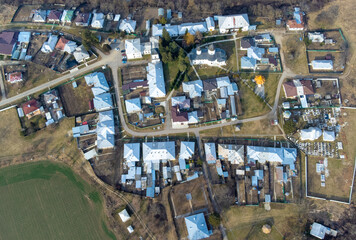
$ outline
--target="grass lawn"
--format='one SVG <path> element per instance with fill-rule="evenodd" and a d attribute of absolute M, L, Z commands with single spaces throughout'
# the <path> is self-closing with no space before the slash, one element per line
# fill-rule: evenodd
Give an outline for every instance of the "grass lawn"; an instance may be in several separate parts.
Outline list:
<path fill-rule="evenodd" d="M 274 103 L 275 97 L 277 90 L 278 83 L 281 76 L 281 74 L 271 73 L 261 73 L 257 74 L 253 73 L 241 73 L 240 76 L 240 78 L 245 79 L 252 79 L 257 75 L 261 75 L 265 77 L 266 81 L 264 85 L 265 89 L 265 98 L 268 103 L 272 106 Z"/>
<path fill-rule="evenodd" d="M 194 66 L 197 71 L 199 75 L 202 80 L 215 78 L 219 76 L 225 76 L 229 73 L 223 69 L 217 67 L 213 67 L 205 65 L 196 65 Z M 198 78 L 195 73 L 194 71 L 191 71 L 189 76 L 191 80 L 197 80 Z"/>
<path fill-rule="evenodd" d="M 333 159 L 328 159 L 328 166 L 329 176 L 325 176 L 325 187 L 321 187 L 321 183 L 320 174 L 316 173 L 316 163 L 325 158 L 321 157 L 316 157 L 308 156 L 308 194 L 313 196 L 317 196 L 329 198 L 338 200 L 347 201 L 350 193 L 350 188 L 352 181 L 353 172 L 352 163 L 350 167 L 347 160 Z"/>
<path fill-rule="evenodd" d="M 286 35 L 283 39 L 283 48 L 280 50 L 284 52 L 285 58 L 286 63 L 285 61 L 286 66 L 290 69 L 296 74 L 307 74 L 309 73 L 308 68 L 308 64 L 306 56 L 306 48 L 304 42 L 300 40 L 301 35 L 299 34 L 294 34 L 292 35 Z"/>
<path fill-rule="evenodd" d="M 23 83 L 13 84 L 6 82 L 6 89 L 7 97 L 11 97 L 35 87 L 40 85 L 48 81 L 49 80 L 50 81 L 57 78 L 62 75 L 50 69 L 40 65 L 34 63 L 28 62 L 27 64 L 27 68 L 28 70 Z"/>
<path fill-rule="evenodd" d="M 54 125 L 37 132 L 26 137 L 21 136 L 20 132 L 21 128 L 16 109 L 12 108 L 12 109 L 1 112 L 0 116 L 2 124 L 0 126 L 0 139 L 4 139 L 1 142 L 1 147 L 0 158 L 4 158 L 6 160 L 10 158 L 14 161 L 21 162 L 28 158 L 33 158 L 47 160 L 47 156 L 50 155 L 54 158 L 61 158 L 63 157 L 72 161 L 76 161 L 81 157 L 77 148 L 75 139 L 68 133 L 74 125 L 74 119 L 70 118 L 66 118 L 61 121 L 59 125 L 54 124 Z"/>
<path fill-rule="evenodd" d="M 223 223 L 227 230 L 228 239 L 289 239 L 293 238 L 299 239 L 303 234 L 304 227 L 306 223 L 306 219 L 299 205 L 292 204 L 272 203 L 270 211 L 266 211 L 262 206 L 235 206 L 226 211 L 224 211 L 222 217 Z M 262 226 L 265 224 L 272 226 L 272 232 L 268 235 L 262 233 Z"/>
<path fill-rule="evenodd" d="M 0 170 L 1 181 L 0 186 L 0 202 L 1 200 L 0 212 L 2 219 L 0 226 L 1 238 L 6 239 L 116 239 L 115 235 L 107 228 L 103 212 L 102 198 L 96 190 L 73 173 L 71 169 L 63 165 L 44 161 L 45 162 L 28 163 L 4 168 Z"/>
<path fill-rule="evenodd" d="M 252 90 L 245 85 L 246 84 L 240 83 L 242 84 L 239 84 L 240 89 L 239 90 L 240 97 L 243 111 L 243 115 L 239 118 L 249 118 L 258 116 L 263 115 L 269 112 L 270 110 L 267 105 L 258 98 Z"/>
<path fill-rule="evenodd" d="M 220 48 L 224 50 L 226 52 L 227 56 L 227 65 L 223 67 L 229 70 L 227 71 L 237 72 L 237 63 L 235 43 L 234 41 L 230 41 L 226 42 L 223 42 L 214 44 L 215 48 Z M 237 40 L 237 44 L 239 47 L 239 40 Z"/>
<path fill-rule="evenodd" d="M 263 120 L 239 124 L 240 128 L 240 131 L 235 131 L 235 125 L 226 126 L 221 128 L 217 128 L 206 130 L 199 133 L 205 137 L 238 137 L 239 135 L 244 136 L 268 135 L 269 135 L 273 138 L 273 135 L 278 135 L 282 134 L 280 130 L 277 126 L 272 126 L 269 121 L 270 120 L 264 119 L 266 120 Z"/>

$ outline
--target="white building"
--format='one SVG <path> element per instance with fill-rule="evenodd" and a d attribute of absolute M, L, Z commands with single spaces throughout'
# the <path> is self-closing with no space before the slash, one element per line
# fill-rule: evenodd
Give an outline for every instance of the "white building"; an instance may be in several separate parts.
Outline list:
<path fill-rule="evenodd" d="M 131 99 L 125 100 L 126 112 L 130 114 L 133 113 L 140 112 L 142 110 L 141 105 L 141 99 L 139 98 L 135 98 Z"/>
<path fill-rule="evenodd" d="M 222 66 L 226 65 L 227 56 L 224 50 L 222 49 L 215 49 L 213 45 L 210 45 L 208 49 L 206 48 L 201 49 L 200 47 L 197 48 L 192 51 L 189 55 L 189 57 L 193 65 L 201 65 L 218 66 Z"/>
<path fill-rule="evenodd" d="M 328 131 L 324 130 L 323 133 L 323 141 L 326 141 L 331 142 L 335 141 L 335 132 L 333 131 Z"/>
<path fill-rule="evenodd" d="M 250 58 L 258 60 L 262 60 L 261 59 L 265 53 L 265 49 L 264 48 L 254 47 L 253 46 L 247 49 L 247 57 Z"/>
<path fill-rule="evenodd" d="M 173 107 L 178 105 L 179 107 L 179 109 L 189 109 L 190 107 L 190 99 L 187 99 L 186 96 L 175 96 L 177 97 L 172 97 L 171 100 L 171 106 Z"/>
<path fill-rule="evenodd" d="M 300 132 L 300 137 L 302 141 L 307 141 L 305 140 L 313 141 L 318 139 L 322 135 L 322 131 L 318 128 L 314 127 L 310 127 L 307 129 L 302 129 Z"/>
<path fill-rule="evenodd" d="M 115 145 L 115 135 L 114 118 L 113 111 L 107 111 L 103 112 L 99 112 L 99 122 L 98 122 L 96 131 L 97 133 L 97 145 L 98 149 L 106 149 L 113 148 Z"/>
<path fill-rule="evenodd" d="M 120 212 L 119 213 L 120 219 L 121 217 L 122 222 L 126 222 L 130 219 L 130 215 L 128 213 L 126 209 L 125 209 Z"/>
<path fill-rule="evenodd" d="M 74 57 L 77 62 L 80 63 L 84 61 L 89 59 L 90 57 L 89 53 L 87 51 L 83 45 L 79 45 L 81 46 L 77 47 L 73 54 Z"/>
<path fill-rule="evenodd" d="M 126 143 L 128 144 L 124 144 L 124 157 L 125 161 L 130 162 L 139 162 L 140 160 L 140 143 Z"/>
<path fill-rule="evenodd" d="M 152 36 L 158 36 L 162 37 L 162 32 L 164 27 L 168 33 L 172 37 L 174 37 L 179 35 L 178 25 L 172 25 L 168 24 L 164 25 L 160 24 L 156 24 L 152 25 Z"/>
<path fill-rule="evenodd" d="M 94 97 L 93 101 L 96 111 L 103 111 L 111 109 L 113 107 L 111 95 L 110 93 L 102 93 L 104 94 L 100 94 Z"/>
<path fill-rule="evenodd" d="M 318 223 L 314 222 L 311 227 L 310 235 L 311 235 L 319 239 L 324 239 L 325 237 L 325 235 L 330 235 L 334 237 L 338 236 L 337 235 L 337 231 Z"/>
<path fill-rule="evenodd" d="M 190 142 L 182 141 L 180 147 L 180 151 L 179 158 L 182 159 L 191 159 L 193 157 L 195 150 L 195 142 Z"/>
<path fill-rule="evenodd" d="M 331 60 L 313 60 L 311 63 L 313 70 L 333 70 L 333 61 Z"/>
<path fill-rule="evenodd" d="M 110 89 L 106 79 L 104 73 L 100 72 L 95 72 L 85 76 L 84 78 L 88 86 L 93 86 L 91 89 L 93 93 L 94 96 L 96 96 L 109 91 L 109 89 Z"/>
<path fill-rule="evenodd" d="M 142 144 L 143 148 L 143 161 L 146 162 L 156 162 L 164 161 L 175 160 L 175 142 L 171 141 L 169 142 L 145 142 Z"/>
<path fill-rule="evenodd" d="M 142 58 L 142 56 L 141 43 L 139 38 L 134 38 L 136 39 L 129 39 L 125 40 L 125 48 L 128 60 L 129 59 L 135 59 Z"/>
<path fill-rule="evenodd" d="M 56 35 L 50 35 L 47 41 L 42 45 L 41 50 L 44 53 L 49 53 L 53 51 L 56 45 L 58 40 L 58 36 Z"/>
<path fill-rule="evenodd" d="M 265 162 L 278 163 L 284 165 L 289 165 L 291 169 L 295 169 L 294 162 L 295 164 L 297 154 L 297 150 L 294 148 L 277 148 L 271 147 L 251 146 L 247 146 L 247 160 L 248 164 L 256 164 L 256 162 L 263 164 L 267 163 Z"/>
<path fill-rule="evenodd" d="M 324 42 L 325 39 L 324 34 L 323 34 L 319 32 L 309 32 L 308 35 L 308 39 L 315 43 L 320 43 Z"/>
<path fill-rule="evenodd" d="M 230 31 L 237 31 L 240 29 L 243 31 L 248 31 L 249 25 L 250 27 L 248 16 L 247 14 L 236 14 L 238 15 L 218 16 L 217 16 L 219 28 L 220 33 L 226 33 Z"/>
<path fill-rule="evenodd" d="M 178 26 L 178 34 L 181 35 L 186 35 L 184 34 L 188 31 L 190 34 L 195 35 L 197 31 L 204 33 L 208 31 L 207 27 L 206 22 L 198 22 L 194 23 L 183 23 L 179 25 Z"/>
<path fill-rule="evenodd" d="M 215 143 L 206 143 L 204 144 L 205 156 L 206 160 L 208 164 L 215 164 L 217 159 L 215 145 Z"/>
<path fill-rule="evenodd" d="M 183 92 L 188 93 L 190 98 L 192 99 L 196 97 L 201 97 L 201 94 L 203 90 L 203 84 L 201 80 L 195 80 L 197 81 L 183 82 Z"/>
<path fill-rule="evenodd" d="M 93 16 L 91 24 L 92 29 L 93 28 L 100 29 L 104 27 L 104 25 L 105 15 L 102 13 L 94 13 Z"/>
<path fill-rule="evenodd" d="M 119 30 L 122 31 L 123 31 L 127 33 L 134 33 L 135 31 L 136 25 L 136 21 L 129 19 L 124 19 L 120 21 Z"/>
<path fill-rule="evenodd" d="M 239 164 L 244 163 L 244 146 L 242 145 L 222 144 L 218 144 L 218 155 L 219 159 L 226 160 L 230 162 L 232 164 Z"/>
<path fill-rule="evenodd" d="M 148 63 L 147 70 L 147 77 L 149 88 L 149 96 L 152 98 L 158 98 L 165 97 L 166 95 L 165 84 L 164 80 L 163 67 L 162 62 L 159 62 L 155 63 Z"/>
<path fill-rule="evenodd" d="M 208 31 L 209 31 L 211 32 L 215 30 L 215 23 L 213 18 L 212 17 L 208 17 L 205 19 Z"/>
<path fill-rule="evenodd" d="M 46 22 L 47 12 L 48 11 L 44 10 L 38 9 L 39 10 L 35 10 L 32 21 L 38 23 L 44 23 Z"/>

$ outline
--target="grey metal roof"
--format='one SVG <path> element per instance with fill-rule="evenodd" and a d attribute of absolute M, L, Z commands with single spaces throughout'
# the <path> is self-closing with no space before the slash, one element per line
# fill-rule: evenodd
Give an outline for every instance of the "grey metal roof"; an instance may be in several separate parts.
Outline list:
<path fill-rule="evenodd" d="M 203 48 L 205 49 L 201 49 L 201 54 L 197 55 L 196 50 L 192 51 L 189 55 L 191 60 L 208 60 L 212 62 L 216 61 L 221 62 L 226 62 L 227 58 L 226 53 L 223 49 L 218 49 L 220 48 L 215 49 L 215 53 L 214 55 L 210 55 L 207 48 Z"/>

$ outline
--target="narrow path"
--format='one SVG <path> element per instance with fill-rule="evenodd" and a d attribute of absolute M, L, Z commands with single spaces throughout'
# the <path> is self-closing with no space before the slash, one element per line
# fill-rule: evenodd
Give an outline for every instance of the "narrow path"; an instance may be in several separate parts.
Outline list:
<path fill-rule="evenodd" d="M 3 67 L 1 67 L 0 80 L 1 96 L 1 100 L 5 100 L 7 98 L 6 96 L 5 83 L 5 79 L 3 77 Z"/>

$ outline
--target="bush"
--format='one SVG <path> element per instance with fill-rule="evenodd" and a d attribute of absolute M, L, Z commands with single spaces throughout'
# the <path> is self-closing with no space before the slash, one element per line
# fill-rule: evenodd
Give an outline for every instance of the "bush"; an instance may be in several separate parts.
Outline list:
<path fill-rule="evenodd" d="M 210 215 L 209 218 L 209 223 L 215 228 L 219 227 L 219 226 L 221 222 L 221 218 L 219 214 L 218 213 L 214 213 Z"/>
<path fill-rule="evenodd" d="M 104 52 L 108 52 L 112 49 L 110 45 L 106 44 L 104 44 L 103 47 Z"/>
<path fill-rule="evenodd" d="M 284 131 L 287 135 L 290 134 L 294 134 L 297 130 L 296 123 L 291 119 L 286 121 L 285 122 L 283 126 Z"/>

